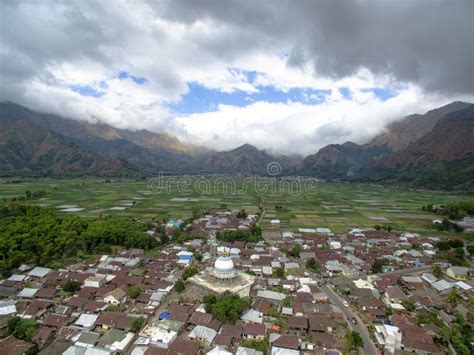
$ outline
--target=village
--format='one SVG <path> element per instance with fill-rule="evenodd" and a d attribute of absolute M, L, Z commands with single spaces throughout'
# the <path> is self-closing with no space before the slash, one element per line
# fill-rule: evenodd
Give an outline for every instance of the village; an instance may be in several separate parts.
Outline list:
<path fill-rule="evenodd" d="M 201 215 L 188 223 L 178 220 L 154 223 L 148 237 L 167 241 L 151 252 L 140 249 L 123 249 L 116 255 L 99 255 L 87 262 L 73 264 L 58 270 L 23 263 L 10 277 L 0 281 L 0 354 L 34 354 L 97 355 L 120 354 L 144 355 L 165 354 L 222 354 L 255 355 L 339 354 L 360 351 L 364 354 L 441 354 L 454 352 L 449 341 L 456 341 L 453 329 L 462 329 L 473 321 L 472 302 L 474 293 L 471 267 L 454 265 L 452 258 L 439 258 L 440 249 L 464 250 L 464 242 L 457 238 L 423 237 L 415 233 L 370 229 L 353 229 L 346 233 L 334 233 L 328 228 L 302 228 L 297 231 L 283 231 L 276 219 L 263 231 L 257 226 L 258 216 L 239 211 L 221 210 Z M 182 232 L 178 238 L 175 229 Z"/>

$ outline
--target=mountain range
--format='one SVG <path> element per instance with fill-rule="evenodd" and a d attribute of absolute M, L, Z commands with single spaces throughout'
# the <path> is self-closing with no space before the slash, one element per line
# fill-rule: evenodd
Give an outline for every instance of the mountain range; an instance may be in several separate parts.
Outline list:
<path fill-rule="evenodd" d="M 116 128 L 103 123 L 91 123 L 33 111 L 25 107 L 9 102 L 0 103 L 0 170 L 2 176 L 75 176 L 86 175 L 109 176 L 144 176 L 161 172 L 169 174 L 267 174 L 267 164 L 278 161 L 282 169 L 281 175 L 305 175 L 331 180 L 403 184 L 419 187 L 467 190 L 474 190 L 474 103 L 455 102 L 423 114 L 413 114 L 392 123 L 381 133 L 365 144 L 346 143 L 329 145 L 302 159 L 284 156 L 274 156 L 247 144 L 229 151 L 217 152 L 205 148 L 188 145 L 171 135 L 143 130 L 134 131 Z"/>

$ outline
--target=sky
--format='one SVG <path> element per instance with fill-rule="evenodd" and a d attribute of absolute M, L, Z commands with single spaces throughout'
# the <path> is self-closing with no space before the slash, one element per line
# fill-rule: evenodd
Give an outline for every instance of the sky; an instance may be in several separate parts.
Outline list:
<path fill-rule="evenodd" d="M 276 154 L 311 154 L 327 144 L 349 141 L 364 143 L 383 130 L 391 122 L 412 113 L 422 113 L 456 100 L 474 102 L 474 2 L 470 0 L 322 0 L 316 1 L 258 0 L 162 0 L 136 1 L 114 0 L 55 1 L 1 0 L 0 5 L 0 101 L 13 101 L 33 109 L 79 120 L 100 121 L 120 128 L 144 129 L 176 135 L 185 142 L 225 151 L 247 143 Z"/>

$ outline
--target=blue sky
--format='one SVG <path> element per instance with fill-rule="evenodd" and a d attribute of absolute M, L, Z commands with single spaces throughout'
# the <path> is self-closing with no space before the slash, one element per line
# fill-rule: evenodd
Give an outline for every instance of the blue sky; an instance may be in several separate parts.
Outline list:
<path fill-rule="evenodd" d="M 182 115 L 210 112 L 215 112 L 220 104 L 234 106 L 243 107 L 256 102 L 279 103 L 298 102 L 309 105 L 315 105 L 320 104 L 326 101 L 326 97 L 331 94 L 331 89 L 297 88 L 292 88 L 286 91 L 280 90 L 271 86 L 254 85 L 258 92 L 247 92 L 237 89 L 231 92 L 225 92 L 221 90 L 208 88 L 196 82 L 188 82 L 188 92 L 181 96 L 179 100 L 175 102 L 168 102 L 164 104 L 171 112 Z M 108 86 L 105 81 L 101 81 L 97 87 L 85 85 L 71 85 L 69 89 L 83 96 L 99 98 L 103 96 Z M 360 90 L 363 92 L 373 92 L 381 101 L 385 101 L 397 95 L 397 91 L 389 88 L 367 88 Z M 138 86 L 144 85 L 149 81 L 144 77 L 133 75 L 126 71 L 121 71 L 117 73 L 116 78 L 123 80 L 131 79 Z M 228 71 L 240 74 L 244 74 L 248 83 L 253 84 L 258 72 L 250 71 L 245 71 L 233 68 Z M 340 87 L 338 90 L 345 99 L 352 100 L 351 90 L 346 87 Z"/>
<path fill-rule="evenodd" d="M 108 87 L 106 81 L 102 80 L 96 85 L 70 85 L 69 88 L 73 91 L 83 96 L 99 98 L 106 94 L 104 93 Z M 132 75 L 126 71 L 121 71 L 117 73 L 116 78 L 122 80 L 131 79 L 135 84 L 139 85 L 143 85 L 148 82 L 144 77 Z"/>
<path fill-rule="evenodd" d="M 272 103 L 302 102 L 308 104 L 316 104 L 324 102 L 326 95 L 330 94 L 330 90 L 320 90 L 296 88 L 291 89 L 287 92 L 281 91 L 269 86 L 257 86 L 258 93 L 248 93 L 243 91 L 237 90 L 231 93 L 228 93 L 213 89 L 210 89 L 196 83 L 188 83 L 189 90 L 178 102 L 168 104 L 169 109 L 179 114 L 187 114 L 209 112 L 216 111 L 219 104 L 229 105 L 242 107 L 252 103 L 262 101 Z"/>
<path fill-rule="evenodd" d="M 300 102 L 305 104 L 312 105 L 319 104 L 325 102 L 327 96 L 331 94 L 331 90 L 325 89 L 320 90 L 309 88 L 294 88 L 287 91 L 282 91 L 270 86 L 257 86 L 258 93 L 248 93 L 238 90 L 228 93 L 213 89 L 210 89 L 196 83 L 188 83 L 189 91 L 177 102 L 167 104 L 168 108 L 172 111 L 179 114 L 187 114 L 208 112 L 212 112 L 217 110 L 219 104 L 230 105 L 242 107 L 252 103 L 260 101 L 274 103 Z M 381 101 L 385 101 L 397 95 L 395 90 L 383 88 L 368 88 L 361 90 L 364 92 L 373 92 Z M 347 99 L 351 100 L 351 91 L 347 88 L 343 87 L 338 90 Z"/>

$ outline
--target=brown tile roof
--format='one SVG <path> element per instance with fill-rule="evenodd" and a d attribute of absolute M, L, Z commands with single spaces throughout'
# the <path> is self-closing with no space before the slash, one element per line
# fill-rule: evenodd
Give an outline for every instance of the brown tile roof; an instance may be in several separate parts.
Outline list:
<path fill-rule="evenodd" d="M 379 318 L 383 316 L 384 318 L 385 316 L 385 309 L 381 308 L 368 308 L 366 312 L 371 316 L 377 318 L 377 317 Z"/>
<path fill-rule="evenodd" d="M 0 340 L 0 354 L 17 355 L 22 355 L 29 350 L 32 346 L 32 344 L 15 338 L 12 335 Z"/>
<path fill-rule="evenodd" d="M 127 293 L 123 290 L 120 288 L 116 288 L 105 295 L 102 297 L 112 297 L 119 301 L 123 299 L 127 296 Z"/>
<path fill-rule="evenodd" d="M 271 304 L 270 303 L 267 299 L 257 298 L 252 307 L 254 309 L 258 311 L 263 313 L 263 314 L 267 315 Z"/>
<path fill-rule="evenodd" d="M 230 336 L 222 335 L 220 334 L 216 336 L 214 340 L 214 344 L 217 345 L 230 346 L 232 343 L 232 339 L 234 339 Z"/>
<path fill-rule="evenodd" d="M 169 306 L 168 304 L 167 311 L 170 313 L 186 313 L 190 314 L 194 311 L 194 307 L 189 305 L 174 304 L 170 304 Z"/>
<path fill-rule="evenodd" d="M 321 345 L 328 348 L 341 348 L 342 346 L 341 345 L 343 344 L 338 343 L 332 334 L 326 333 L 313 333 L 313 338 L 314 342 L 318 345 Z"/>
<path fill-rule="evenodd" d="M 117 328 L 122 330 L 126 330 L 130 329 L 132 322 L 134 318 L 120 312 L 102 312 L 99 316 L 96 322 L 97 325 L 105 325 Z"/>
<path fill-rule="evenodd" d="M 300 346 L 300 342 L 298 337 L 293 335 L 282 335 L 274 341 L 273 341 L 272 345 L 275 346 L 288 349 L 292 349 L 297 350 Z"/>
<path fill-rule="evenodd" d="M 326 332 L 328 327 L 335 328 L 337 327 L 337 323 L 326 315 L 313 315 L 309 317 L 309 329 L 313 331 Z"/>
<path fill-rule="evenodd" d="M 440 353 L 440 351 L 435 344 L 431 336 L 426 333 L 426 331 L 414 333 L 408 332 L 403 332 L 402 337 L 402 343 L 405 348 L 409 348 L 413 349 L 420 350 L 427 353 Z"/>
<path fill-rule="evenodd" d="M 58 291 L 54 288 L 40 288 L 35 295 L 36 298 L 43 298 L 50 299 L 54 298 L 57 292 Z"/>
<path fill-rule="evenodd" d="M 242 335 L 242 325 L 240 324 L 234 324 L 236 325 L 228 324 L 224 324 L 220 332 L 220 335 L 227 336 L 229 336 L 233 338 L 238 340 L 241 339 Z"/>
<path fill-rule="evenodd" d="M 43 325 L 59 328 L 63 326 L 67 325 L 71 322 L 71 318 L 69 316 L 54 314 L 49 314 L 44 318 L 43 323 Z"/>
<path fill-rule="evenodd" d="M 165 280 L 158 280 L 153 286 L 154 289 L 164 289 L 168 288 L 168 287 L 173 285 L 174 284 L 170 282 Z"/>
<path fill-rule="evenodd" d="M 56 338 L 70 339 L 74 336 L 79 333 L 79 329 L 74 327 L 68 326 L 64 326 L 60 328 L 56 335 Z"/>
<path fill-rule="evenodd" d="M 118 286 L 121 287 L 124 285 L 141 285 L 143 282 L 143 277 L 141 276 L 118 276 L 113 279 L 112 279 L 110 283 Z"/>
<path fill-rule="evenodd" d="M 365 298 L 361 298 L 357 301 L 359 305 L 364 307 L 371 308 L 385 308 L 385 307 L 384 303 L 377 298 L 373 297 L 363 297 Z"/>
<path fill-rule="evenodd" d="M 71 307 L 78 308 L 82 308 L 88 301 L 88 299 L 87 298 L 77 297 L 71 297 L 70 299 L 65 302 L 65 304 Z"/>
<path fill-rule="evenodd" d="M 94 313 L 100 311 L 101 309 L 105 309 L 105 308 L 107 304 L 106 302 L 98 301 L 91 300 L 84 305 L 83 309 L 89 312 L 93 312 Z"/>
<path fill-rule="evenodd" d="M 154 346 L 149 346 L 144 353 L 144 355 L 166 355 L 167 351 L 166 349 L 161 348 Z"/>
<path fill-rule="evenodd" d="M 150 293 L 141 292 L 136 299 L 137 302 L 144 303 L 148 303 L 150 300 L 152 294 Z"/>
<path fill-rule="evenodd" d="M 30 303 L 30 304 L 26 306 L 24 310 L 25 314 L 30 315 L 36 315 L 37 313 L 47 311 L 47 308 L 49 308 L 54 304 L 50 301 L 42 300 L 35 300 Z M 17 309 L 18 313 L 21 313 L 21 307 L 17 302 Z"/>
<path fill-rule="evenodd" d="M 189 340 L 175 340 L 174 342 L 170 344 L 169 349 L 169 350 L 173 354 L 194 355 L 198 354 L 200 348 L 198 344 Z"/>
<path fill-rule="evenodd" d="M 52 328 L 46 327 L 40 327 L 34 337 L 34 340 L 40 342 L 44 343 L 45 342 L 53 335 L 54 331 Z"/>
<path fill-rule="evenodd" d="M 308 329 L 308 319 L 304 317 L 290 316 L 286 318 L 288 318 L 288 327 L 292 329 Z"/>
<path fill-rule="evenodd" d="M 172 312 L 174 313 L 170 313 L 169 319 L 172 320 L 179 321 L 185 323 L 187 322 L 190 317 L 190 314 L 188 313 L 182 313 Z"/>
<path fill-rule="evenodd" d="M 296 292 L 296 297 L 295 297 L 299 302 L 304 303 L 312 303 L 313 299 L 313 297 L 312 293 L 306 292 L 298 292 L 297 294 Z"/>
<path fill-rule="evenodd" d="M 84 287 L 75 293 L 76 296 L 89 299 L 90 298 L 97 292 L 98 288 L 92 287 Z"/>
<path fill-rule="evenodd" d="M 205 313 L 199 312 L 194 312 L 191 316 L 188 322 L 191 324 L 205 326 L 213 329 L 217 331 L 220 327 L 222 324 L 221 322 L 214 318 L 212 314 Z"/>
<path fill-rule="evenodd" d="M 262 336 L 266 335 L 266 327 L 264 324 L 254 323 L 246 323 L 248 324 L 244 324 L 242 332 L 245 335 L 252 335 L 257 336 L 262 335 Z"/>
<path fill-rule="evenodd" d="M 387 295 L 389 298 L 399 300 L 403 300 L 407 299 L 407 297 L 401 290 L 398 286 L 390 286 L 385 289 L 386 296 Z"/>
<path fill-rule="evenodd" d="M 116 288 L 116 285 L 112 284 L 108 284 L 96 290 L 95 296 L 102 297 L 106 295 L 108 293 Z"/>

